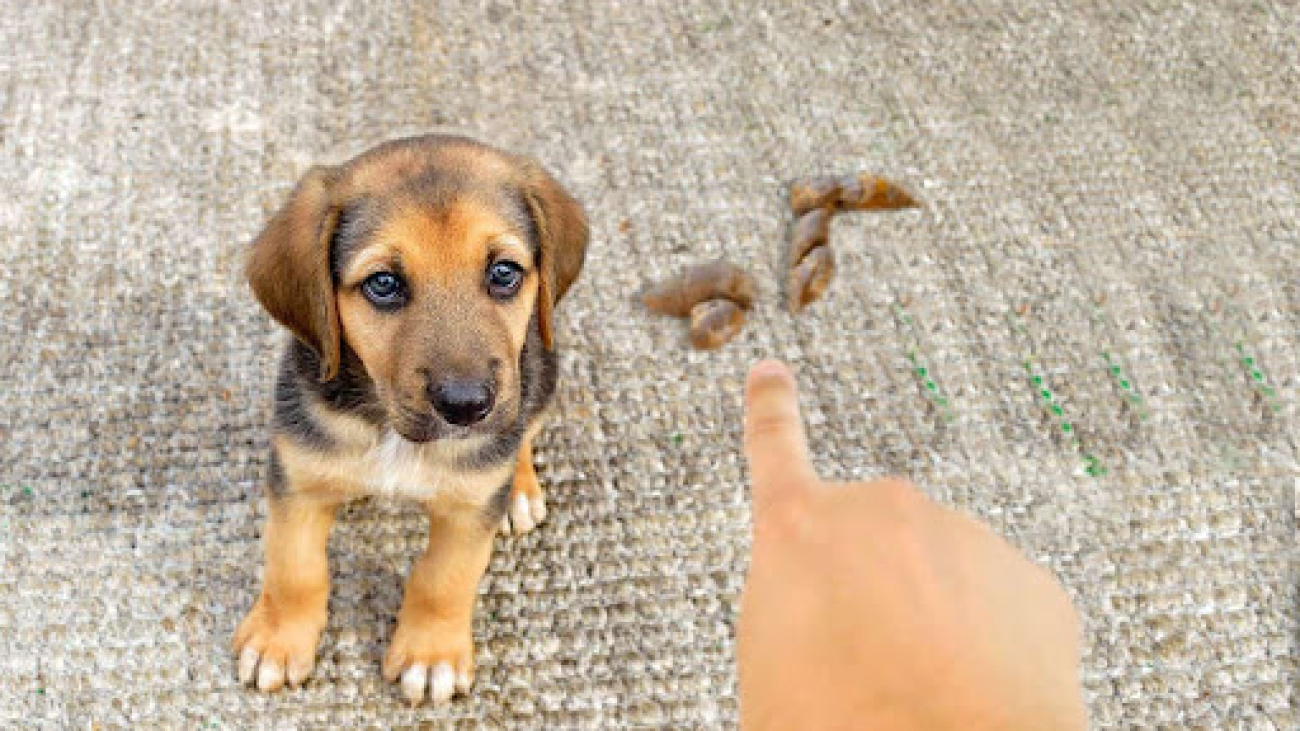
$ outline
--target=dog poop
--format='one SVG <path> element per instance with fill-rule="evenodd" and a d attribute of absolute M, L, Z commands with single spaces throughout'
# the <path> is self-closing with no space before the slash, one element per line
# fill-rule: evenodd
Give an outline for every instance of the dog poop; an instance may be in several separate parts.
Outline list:
<path fill-rule="evenodd" d="M 841 194 L 841 182 L 838 178 L 826 177 L 819 177 L 796 183 L 791 189 L 790 200 L 791 207 L 795 215 L 799 216 L 811 210 L 832 207 L 838 202 Z"/>
<path fill-rule="evenodd" d="M 884 210 L 917 207 L 917 202 L 908 193 L 896 185 L 880 177 L 864 173 L 856 176 L 846 176 L 840 180 L 840 193 L 836 202 L 836 207 L 841 210 Z"/>
<path fill-rule="evenodd" d="M 792 227 L 788 255 L 789 278 L 787 284 L 787 300 L 790 310 L 796 313 L 821 297 L 827 290 L 834 274 L 834 262 L 829 239 L 831 218 L 838 212 L 856 210 L 884 210 L 917 207 L 917 201 L 899 186 L 883 178 L 865 173 L 833 177 L 825 176 L 797 182 L 791 187 L 790 204 L 796 220 Z"/>
<path fill-rule="evenodd" d="M 816 209 L 852 210 L 883 210 L 916 207 L 917 203 L 911 195 L 897 185 L 884 178 L 866 173 L 837 176 L 823 176 L 797 182 L 791 187 L 790 202 L 792 211 L 797 217 Z"/>
<path fill-rule="evenodd" d="M 789 255 L 790 267 L 795 266 L 813 249 L 827 245 L 829 240 L 831 213 L 828 209 L 820 208 L 805 212 L 797 219 L 793 227 Z"/>
<path fill-rule="evenodd" d="M 831 249 L 827 246 L 821 246 L 810 251 L 791 271 L 787 289 L 789 309 L 796 314 L 807 305 L 819 299 L 827 289 L 834 274 L 834 261 Z"/>
<path fill-rule="evenodd" d="M 645 306 L 653 312 L 670 316 L 690 319 L 690 342 L 695 349 L 716 350 L 737 335 L 743 327 L 745 311 L 751 307 L 756 296 L 756 284 L 747 272 L 724 260 L 716 260 L 688 268 L 669 280 L 653 285 L 643 293 L 642 300 Z"/>
<path fill-rule="evenodd" d="M 690 315 L 690 342 L 694 348 L 702 350 L 715 350 L 738 335 L 744 325 L 745 313 L 736 303 L 725 299 L 715 299 L 698 303 L 692 309 Z"/>
<path fill-rule="evenodd" d="M 642 296 L 645 306 L 653 312 L 676 317 L 688 317 L 694 305 L 705 300 L 724 298 L 732 301 L 746 309 L 752 306 L 756 289 L 754 281 L 750 275 L 736 266 L 723 260 L 716 260 L 686 269 L 674 277 L 649 288 Z"/>

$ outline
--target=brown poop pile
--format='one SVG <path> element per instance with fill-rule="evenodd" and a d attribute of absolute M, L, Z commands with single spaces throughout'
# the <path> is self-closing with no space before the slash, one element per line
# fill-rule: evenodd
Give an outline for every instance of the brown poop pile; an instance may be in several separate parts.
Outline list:
<path fill-rule="evenodd" d="M 746 272 L 726 261 L 717 260 L 686 269 L 675 277 L 653 286 L 642 295 L 643 302 L 647 308 L 656 313 L 677 317 L 690 317 L 690 343 L 697 349 L 716 349 L 739 333 L 744 323 L 745 313 L 753 304 L 756 288 L 753 278 Z"/>
<path fill-rule="evenodd" d="M 793 227 L 789 255 L 790 272 L 787 284 L 788 305 L 792 312 L 798 313 L 803 307 L 820 298 L 828 287 L 834 273 L 834 257 L 829 245 L 830 220 L 835 212 L 853 210 L 884 210 L 914 207 L 918 204 L 908 193 L 883 178 L 864 173 L 852 176 L 815 178 L 795 184 L 791 190 L 790 205 L 797 218 Z"/>

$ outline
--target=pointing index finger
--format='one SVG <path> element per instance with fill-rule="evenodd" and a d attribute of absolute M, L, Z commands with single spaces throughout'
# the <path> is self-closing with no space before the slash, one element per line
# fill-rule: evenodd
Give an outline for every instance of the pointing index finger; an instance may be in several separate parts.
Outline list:
<path fill-rule="evenodd" d="M 745 431 L 745 450 L 750 471 L 756 509 L 761 511 L 764 506 L 816 481 L 817 477 L 810 460 L 805 433 L 799 410 L 796 385 L 788 368 L 778 361 L 761 361 L 751 369 L 746 386 Z"/>

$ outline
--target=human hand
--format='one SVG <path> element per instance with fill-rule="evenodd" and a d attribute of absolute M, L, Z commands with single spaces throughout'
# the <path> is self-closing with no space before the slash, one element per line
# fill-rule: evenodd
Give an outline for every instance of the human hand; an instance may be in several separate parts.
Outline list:
<path fill-rule="evenodd" d="M 745 446 L 752 482 L 754 533 L 751 565 L 742 599 L 737 638 L 743 731 L 847 729 L 893 730 L 1084 729 L 1087 721 L 1079 680 L 1079 624 L 1073 607 L 1055 578 L 974 519 L 930 501 L 912 485 L 898 479 L 842 484 L 822 483 L 811 465 L 792 375 L 781 363 L 763 362 L 751 370 L 746 391 Z"/>

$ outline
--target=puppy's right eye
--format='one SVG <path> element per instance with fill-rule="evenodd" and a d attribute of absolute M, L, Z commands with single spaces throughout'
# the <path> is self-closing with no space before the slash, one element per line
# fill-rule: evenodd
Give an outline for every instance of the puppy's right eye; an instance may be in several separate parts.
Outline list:
<path fill-rule="evenodd" d="M 363 293 L 370 302 L 380 309 L 389 309 L 401 306 L 405 302 L 406 296 L 405 288 L 401 280 L 397 275 L 387 272 L 379 272 L 372 275 L 365 280 L 362 286 Z"/>

